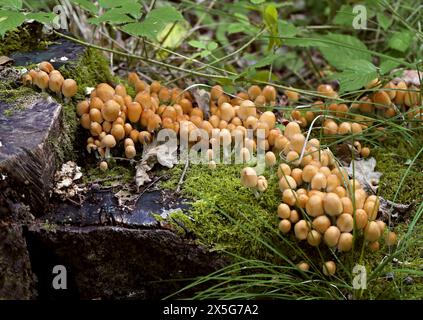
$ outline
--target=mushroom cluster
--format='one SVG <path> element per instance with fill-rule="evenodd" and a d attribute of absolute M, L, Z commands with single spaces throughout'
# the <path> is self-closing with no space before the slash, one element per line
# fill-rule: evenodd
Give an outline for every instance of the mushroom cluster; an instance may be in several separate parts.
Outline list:
<path fill-rule="evenodd" d="M 203 110 L 197 106 L 190 91 L 183 91 L 178 88 L 167 88 L 157 81 L 148 84 L 139 78 L 136 73 L 129 73 L 128 78 L 128 83 L 135 88 L 136 95 L 132 98 L 127 92 L 125 86 L 119 84 L 113 87 L 105 83 L 98 84 L 90 94 L 90 98 L 78 103 L 76 110 L 81 126 L 90 131 L 91 136 L 87 139 L 87 149 L 90 153 L 95 150 L 103 158 L 107 158 L 110 153 L 110 149 L 118 146 L 123 142 L 125 156 L 130 159 L 135 157 L 137 153 L 137 146 L 148 144 L 152 141 L 155 134 L 159 129 L 170 129 L 182 135 L 183 132 L 189 135 L 195 129 L 201 129 L 208 133 L 208 150 L 207 155 L 210 169 L 216 168 L 216 164 L 213 160 L 213 147 L 216 143 L 224 145 L 234 145 L 236 138 L 242 140 L 241 146 L 237 146 L 236 150 L 244 162 L 249 161 L 258 146 L 266 150 L 275 145 L 276 136 L 282 136 L 280 130 L 275 128 L 276 122 L 276 115 L 271 111 L 260 110 L 262 105 L 276 105 L 276 91 L 274 87 L 267 86 L 262 89 L 257 86 L 253 86 L 247 91 L 231 97 L 223 92 L 223 88 L 218 85 L 211 88 L 210 95 L 210 117 L 206 119 Z M 255 135 L 258 129 L 262 129 L 265 137 L 261 145 L 257 146 Z M 265 190 L 267 183 L 262 179 L 258 179 L 259 190 Z M 253 136 L 247 134 L 247 129 L 253 129 Z"/>
<path fill-rule="evenodd" d="M 362 234 L 370 250 L 375 252 L 380 246 L 379 241 L 384 233 L 386 225 L 383 221 L 377 219 L 379 208 L 379 198 L 374 195 L 368 195 L 359 182 L 355 179 L 350 179 L 345 168 L 339 166 L 330 150 L 321 148 L 319 140 L 313 138 L 307 141 L 297 122 L 288 122 L 283 133 L 277 136 L 278 146 L 282 150 L 281 154 L 284 161 L 278 165 L 277 173 L 282 200 L 277 209 L 277 214 L 280 219 L 278 227 L 283 234 L 289 234 L 292 230 L 297 240 L 306 241 L 311 246 L 317 247 L 323 243 L 330 248 L 336 248 L 340 252 L 347 252 L 351 250 L 353 243 L 353 229 Z M 257 176 L 252 168 L 244 168 L 241 173 L 241 181 L 244 186 L 253 187 L 257 186 Z M 396 241 L 396 233 L 388 232 L 386 240 L 387 245 L 393 245 Z M 324 273 L 331 274 L 335 269 L 330 262 L 324 269 Z"/>
<path fill-rule="evenodd" d="M 28 73 L 24 74 L 22 78 L 22 81 L 25 86 L 30 86 L 34 85 L 43 91 L 49 90 L 55 93 L 59 96 L 63 95 L 68 102 L 72 97 L 76 95 L 78 88 L 76 81 L 72 79 L 65 79 L 59 71 L 54 69 L 53 65 L 46 61 L 44 61 L 38 64 L 37 68 L 29 70 Z"/>
<path fill-rule="evenodd" d="M 309 108 L 294 109 L 291 113 L 291 118 L 299 122 L 300 126 L 305 127 L 313 121 L 316 116 L 327 110 L 327 114 L 335 116 L 339 119 L 345 118 L 350 121 L 341 122 L 339 125 L 334 121 L 330 122 L 326 134 L 336 134 L 343 135 L 351 133 L 361 133 L 362 130 L 372 125 L 371 119 L 360 114 L 357 111 L 363 114 L 372 114 L 376 112 L 380 115 L 389 118 L 393 117 L 400 112 L 406 112 L 409 120 L 415 119 L 421 122 L 423 119 L 423 110 L 419 107 L 422 103 L 422 98 L 421 94 L 416 86 L 412 84 L 407 84 L 403 79 L 395 79 L 383 85 L 381 81 L 376 78 L 366 85 L 366 89 L 372 90 L 370 94 L 365 94 L 360 98 L 358 102 L 353 103 L 349 106 L 344 103 L 337 103 L 333 100 L 338 98 L 338 94 L 331 84 L 322 84 L 317 87 L 317 94 L 324 96 L 326 101 L 318 100 L 312 103 Z M 285 95 L 290 102 L 297 102 L 300 96 L 296 91 L 285 90 Z"/>

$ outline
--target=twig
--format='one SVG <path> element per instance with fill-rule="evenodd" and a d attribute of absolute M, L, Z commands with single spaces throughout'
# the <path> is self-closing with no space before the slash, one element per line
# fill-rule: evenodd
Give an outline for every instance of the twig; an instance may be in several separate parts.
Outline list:
<path fill-rule="evenodd" d="M 155 184 L 160 180 L 161 180 L 163 176 L 160 176 L 157 178 L 152 182 L 145 188 L 144 189 L 140 194 L 138 197 L 138 199 L 147 191 Z"/>
<path fill-rule="evenodd" d="M 180 189 L 184 180 L 184 178 L 186 174 L 187 170 L 189 166 L 189 159 L 187 158 L 184 169 L 182 173 L 176 189 L 176 193 L 179 193 L 180 191 Z"/>

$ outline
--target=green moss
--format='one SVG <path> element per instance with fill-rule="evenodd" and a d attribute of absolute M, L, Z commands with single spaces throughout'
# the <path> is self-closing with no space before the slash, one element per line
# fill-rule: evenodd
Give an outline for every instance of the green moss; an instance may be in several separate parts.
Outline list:
<path fill-rule="evenodd" d="M 379 185 L 379 194 L 386 199 L 393 200 L 402 179 L 406 175 L 403 185 L 397 197 L 396 202 L 406 204 L 416 201 L 419 202 L 423 200 L 423 152 L 419 157 L 411 168 L 406 176 L 409 164 L 423 145 L 423 139 L 420 145 L 409 146 L 401 140 L 396 140 L 375 149 L 371 152 L 377 162 L 376 170 L 383 172 Z"/>
<path fill-rule="evenodd" d="M 19 51 L 21 52 L 45 48 L 48 44 L 50 40 L 41 38 L 42 32 L 41 34 L 42 24 L 27 24 L 17 29 L 7 32 L 1 40 L 2 44 L 0 47 L 0 55 L 7 55 L 14 52 Z"/>
<path fill-rule="evenodd" d="M 186 227 L 195 233 L 202 244 L 217 249 L 222 249 L 249 258 L 258 258 L 279 263 L 282 260 L 263 245 L 262 241 L 272 244 L 290 257 L 294 254 L 285 247 L 277 229 L 277 207 L 281 201 L 281 197 L 275 172 L 268 170 L 264 173 L 269 183 L 269 187 L 267 191 L 257 197 L 252 191 L 242 186 L 240 182 L 240 172 L 244 165 L 218 165 L 214 171 L 202 165 L 190 165 L 186 175 L 182 190 L 184 196 L 194 200 L 188 217 L 181 213 L 171 214 L 173 218 L 183 222 Z M 180 165 L 171 170 L 171 179 L 161 185 L 165 188 L 175 188 L 183 169 L 183 165 Z M 176 229 L 183 232 L 179 226 L 174 224 Z"/>
<path fill-rule="evenodd" d="M 118 181 L 120 185 L 125 183 L 129 183 L 134 180 L 135 172 L 135 168 L 131 166 L 124 166 L 115 164 L 111 162 L 109 164 L 109 169 L 106 171 L 101 171 L 98 166 L 89 166 L 83 167 L 83 183 L 89 183 L 95 181 L 101 182 L 102 185 L 107 186 L 115 185 Z"/>
<path fill-rule="evenodd" d="M 116 80 L 111 74 L 109 70 L 107 60 L 101 53 L 96 50 L 91 49 L 87 49 L 79 61 L 71 62 L 63 66 L 59 70 L 65 78 L 72 78 L 78 83 L 78 93 L 70 102 L 66 103 L 64 101 L 60 101 L 63 107 L 64 127 L 68 140 L 67 145 L 63 151 L 61 157 L 68 160 L 74 160 L 78 157 L 76 153 L 81 147 L 82 132 L 77 130 L 81 130 L 76 113 L 76 105 L 78 101 L 85 99 L 85 89 L 88 87 L 92 87 L 101 82 L 107 82 L 112 83 Z"/>
<path fill-rule="evenodd" d="M 3 111 L 4 116 L 11 116 L 17 112 L 24 109 L 25 106 L 28 105 L 28 101 L 35 97 L 34 92 L 31 88 L 26 87 L 22 87 L 14 88 L 11 85 L 3 83 L 4 84 L 0 84 L 0 100 L 1 100 L 11 106 Z"/>

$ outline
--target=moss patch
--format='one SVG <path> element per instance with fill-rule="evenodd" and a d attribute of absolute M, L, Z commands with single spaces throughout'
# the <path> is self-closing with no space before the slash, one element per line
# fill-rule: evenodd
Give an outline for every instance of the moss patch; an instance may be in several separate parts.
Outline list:
<path fill-rule="evenodd" d="M 135 172 L 135 168 L 131 166 L 125 166 L 113 164 L 109 164 L 109 169 L 106 171 L 101 171 L 98 166 L 89 166 L 83 168 L 83 177 L 82 179 L 83 183 L 89 183 L 95 181 L 101 181 L 101 185 L 108 186 L 116 185 L 116 182 L 119 182 L 119 185 L 132 182 L 134 180 Z"/>
<path fill-rule="evenodd" d="M 1 40 L 2 44 L 0 47 L 0 55 L 7 55 L 14 52 L 19 51 L 23 52 L 37 49 L 41 49 L 45 48 L 49 43 L 49 39 L 42 39 L 42 25 L 37 23 L 31 24 L 26 24 L 22 26 L 17 29 L 7 32 Z"/>
<path fill-rule="evenodd" d="M 397 197 L 396 202 L 406 204 L 410 203 L 414 201 L 421 202 L 423 199 L 423 153 L 418 157 L 406 176 L 410 163 L 417 153 L 423 146 L 423 139 L 420 139 L 421 143 L 413 146 L 406 145 L 402 140 L 394 141 L 385 144 L 372 150 L 372 155 L 376 158 L 377 162 L 376 170 L 383 172 L 379 186 L 379 194 L 386 199 L 393 200 L 402 179 L 406 175 L 403 185 Z"/>

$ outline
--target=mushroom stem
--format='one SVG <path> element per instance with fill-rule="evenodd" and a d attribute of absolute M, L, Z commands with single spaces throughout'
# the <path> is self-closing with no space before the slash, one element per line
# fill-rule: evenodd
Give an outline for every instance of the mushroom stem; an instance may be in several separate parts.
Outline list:
<path fill-rule="evenodd" d="M 111 157 L 110 152 L 110 148 L 108 147 L 106 147 L 105 158 L 105 159 L 109 159 Z"/>
<path fill-rule="evenodd" d="M 255 188 L 251 188 L 253 193 L 257 200 L 258 199 L 261 197 L 261 193 Z"/>
<path fill-rule="evenodd" d="M 65 103 L 70 103 L 70 99 L 71 100 L 69 97 L 65 97 L 64 100 Z"/>

